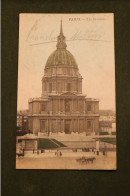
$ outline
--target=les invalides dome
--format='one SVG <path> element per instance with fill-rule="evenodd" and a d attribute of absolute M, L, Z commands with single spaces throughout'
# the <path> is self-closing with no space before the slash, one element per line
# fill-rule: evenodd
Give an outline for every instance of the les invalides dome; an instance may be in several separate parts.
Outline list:
<path fill-rule="evenodd" d="M 79 72 L 78 66 L 74 57 L 66 48 L 67 46 L 65 41 L 65 37 L 63 33 L 62 26 L 62 20 L 61 22 L 60 33 L 57 39 L 57 46 L 56 44 L 57 49 L 50 55 L 45 65 L 44 74 L 42 78 L 42 96 L 39 98 L 33 98 L 29 100 L 29 113 L 28 117 L 29 129 L 33 134 L 44 136 L 44 135 L 67 134 L 86 134 L 84 135 L 98 134 L 99 130 L 99 101 L 91 98 L 87 98 L 82 92 L 82 77 Z"/>
<path fill-rule="evenodd" d="M 50 55 L 48 59 L 45 67 L 47 68 L 53 66 L 67 66 L 71 67 L 78 68 L 77 64 L 74 57 L 73 56 L 66 48 L 67 46 L 65 41 L 65 37 L 63 33 L 62 26 L 62 20 L 61 23 L 60 34 L 57 38 L 57 50 L 56 50 Z"/>
<path fill-rule="evenodd" d="M 61 20 L 60 34 L 57 38 L 57 46 L 56 44 L 57 49 L 50 55 L 47 61 L 45 66 L 44 75 L 42 79 L 42 96 L 44 96 L 47 94 L 59 94 L 67 92 L 73 92 L 71 93 L 81 94 L 82 92 L 82 77 L 79 72 L 78 66 L 74 57 L 66 48 L 67 47 L 64 34 L 63 35 L 62 22 Z"/>

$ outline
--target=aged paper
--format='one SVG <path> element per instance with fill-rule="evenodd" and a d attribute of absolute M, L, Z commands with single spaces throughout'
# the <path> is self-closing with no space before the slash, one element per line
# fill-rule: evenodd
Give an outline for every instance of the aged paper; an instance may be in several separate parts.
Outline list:
<path fill-rule="evenodd" d="M 20 14 L 19 19 L 19 52 L 18 75 L 18 91 L 17 114 L 16 147 L 16 169 L 80 169 L 103 170 L 116 170 L 116 119 L 115 96 L 115 72 L 114 49 L 114 16 L 111 12 L 105 14 Z"/>

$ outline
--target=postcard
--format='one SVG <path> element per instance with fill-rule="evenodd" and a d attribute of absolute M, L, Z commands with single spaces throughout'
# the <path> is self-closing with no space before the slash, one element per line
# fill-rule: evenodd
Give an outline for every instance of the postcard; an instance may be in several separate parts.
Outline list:
<path fill-rule="evenodd" d="M 17 117 L 16 140 L 16 169 L 63 169 L 68 170 L 72 169 L 77 170 L 116 170 L 116 124 L 115 91 L 115 72 L 114 29 L 114 14 L 110 13 L 62 14 L 36 14 L 24 13 L 19 15 L 19 45 L 18 68 L 18 86 Z"/>

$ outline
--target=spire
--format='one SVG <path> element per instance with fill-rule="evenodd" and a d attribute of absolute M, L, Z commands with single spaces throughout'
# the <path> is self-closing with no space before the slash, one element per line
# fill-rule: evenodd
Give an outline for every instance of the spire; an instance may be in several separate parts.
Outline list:
<path fill-rule="evenodd" d="M 57 48 L 58 49 L 66 49 L 67 46 L 65 41 L 65 37 L 63 33 L 62 23 L 62 19 L 61 18 L 60 32 L 59 36 L 57 38 L 57 46 L 56 44 Z"/>
<path fill-rule="evenodd" d="M 62 23 L 62 19 L 61 20 L 60 32 L 60 35 L 63 35 Z"/>

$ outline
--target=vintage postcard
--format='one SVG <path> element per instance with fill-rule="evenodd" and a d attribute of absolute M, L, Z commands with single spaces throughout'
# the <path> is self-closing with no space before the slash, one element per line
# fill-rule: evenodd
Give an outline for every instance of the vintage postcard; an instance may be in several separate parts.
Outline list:
<path fill-rule="evenodd" d="M 110 13 L 95 14 L 28 14 L 24 13 L 19 15 L 19 46 L 18 69 L 18 91 L 17 114 L 16 147 L 16 169 L 61 169 L 116 170 L 116 124 L 115 91 L 115 71 L 114 48 L 114 14 Z"/>

